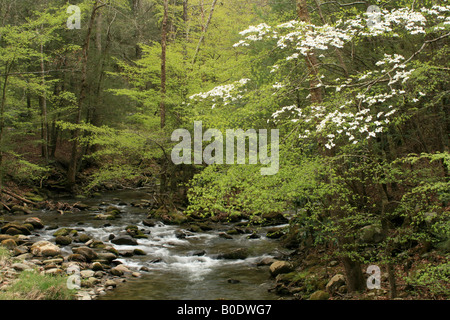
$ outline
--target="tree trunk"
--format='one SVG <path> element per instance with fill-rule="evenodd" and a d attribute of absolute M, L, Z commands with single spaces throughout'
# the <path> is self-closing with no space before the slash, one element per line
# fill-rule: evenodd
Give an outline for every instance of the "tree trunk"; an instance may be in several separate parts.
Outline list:
<path fill-rule="evenodd" d="M 365 289 L 366 285 L 361 266 L 359 262 L 352 259 L 348 257 L 344 257 L 342 260 L 344 266 L 347 282 L 347 287 L 349 292 L 362 291 Z"/>
<path fill-rule="evenodd" d="M 46 85 L 45 74 L 44 51 L 44 47 L 41 43 L 40 48 L 41 59 L 40 63 L 42 75 L 41 78 L 41 83 L 43 91 L 39 98 L 39 102 L 41 109 L 41 124 L 42 128 L 41 132 L 42 144 L 42 156 L 48 164 L 49 160 L 49 139 L 48 128 L 47 106 Z"/>
<path fill-rule="evenodd" d="M 166 90 L 166 59 L 167 37 L 167 32 L 168 10 L 168 0 L 164 0 L 164 13 L 162 25 L 162 29 L 161 46 L 162 50 L 161 57 L 161 91 L 160 112 L 161 128 L 165 128 L 166 118 L 166 108 L 165 104 Z"/>
<path fill-rule="evenodd" d="M 195 64 L 198 54 L 200 50 L 201 45 L 203 42 L 209 26 L 212 19 L 215 8 L 217 1 L 218 0 L 214 0 L 211 7 L 209 16 L 198 43 L 196 49 L 192 62 L 193 66 Z"/>
<path fill-rule="evenodd" d="M 87 68 L 91 35 L 94 23 L 97 10 L 104 5 L 97 6 L 98 1 L 94 2 L 92 11 L 85 40 L 83 47 L 83 54 L 80 93 L 78 99 L 77 110 L 77 114 L 75 122 L 76 125 L 80 125 L 81 121 L 82 115 L 83 104 L 86 97 L 87 81 Z M 79 153 L 78 154 L 79 142 L 78 140 L 81 132 L 80 128 L 76 128 L 73 133 L 72 138 L 73 140 L 72 145 L 71 156 L 69 164 L 67 180 L 70 188 L 74 188 L 76 181 L 76 177 L 78 165 L 78 161 Z"/>
<path fill-rule="evenodd" d="M 311 100 L 312 104 L 321 104 L 323 100 L 322 94 L 322 90 L 320 86 L 319 87 L 320 83 L 318 75 L 318 60 L 316 55 L 313 51 L 309 51 L 305 57 L 306 63 L 310 77 L 310 88 Z M 310 17 L 308 9 L 306 0 L 297 0 L 297 11 L 299 19 L 304 22 L 310 23 Z"/>
<path fill-rule="evenodd" d="M 3 83 L 2 94 L 2 96 L 0 104 L 0 190 L 2 190 L 3 186 L 3 177 L 4 173 L 3 162 L 3 154 L 4 132 L 4 124 L 5 116 L 4 116 L 6 104 L 6 95 L 9 73 L 11 69 L 12 63 L 10 65 L 6 64 L 5 67 L 5 75 Z"/>

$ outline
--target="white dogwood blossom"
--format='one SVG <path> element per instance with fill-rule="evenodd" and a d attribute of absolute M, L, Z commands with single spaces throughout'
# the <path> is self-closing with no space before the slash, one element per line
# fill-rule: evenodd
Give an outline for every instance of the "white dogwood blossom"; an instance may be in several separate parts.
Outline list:
<path fill-rule="evenodd" d="M 383 57 L 375 63 L 375 67 L 343 79 L 328 80 L 321 74 L 315 87 L 323 87 L 325 91 L 331 87 L 335 102 L 325 102 L 321 105 L 307 105 L 302 107 L 295 105 L 286 106 L 273 113 L 270 120 L 276 123 L 287 120 L 303 127 L 303 132 L 298 136 L 305 139 L 316 134 L 326 137 L 327 141 L 325 147 L 329 149 L 335 147 L 337 139 L 346 139 L 352 144 L 375 137 L 380 133 L 385 132 L 398 110 L 394 106 L 396 102 L 404 100 L 406 93 L 405 86 L 415 71 L 411 62 L 414 56 L 409 58 L 399 54 L 384 53 Z M 247 46 L 256 41 L 269 41 L 283 54 L 284 64 L 276 63 L 269 72 L 275 74 L 286 68 L 290 68 L 299 59 L 307 56 L 317 50 L 319 59 L 326 59 L 327 52 L 332 52 L 360 39 L 384 36 L 392 38 L 405 34 L 424 37 L 427 33 L 442 32 L 450 28 L 450 5 L 435 5 L 431 9 L 423 8 L 418 9 L 400 8 L 389 10 L 378 10 L 355 16 L 353 19 L 339 20 L 332 25 L 317 26 L 303 21 L 292 20 L 273 27 L 264 23 L 249 27 L 239 34 L 245 38 L 233 45 L 237 48 Z M 249 79 L 244 79 L 227 85 L 219 86 L 205 93 L 201 93 L 191 96 L 191 99 L 217 99 L 227 104 L 243 97 L 241 89 Z M 417 103 L 426 95 L 420 91 L 416 97 L 409 97 L 409 101 Z M 271 85 L 276 90 L 283 88 L 285 84 L 274 81 Z M 311 98 L 310 93 L 306 99 Z"/>
<path fill-rule="evenodd" d="M 198 93 L 193 95 L 188 98 L 191 100 L 201 101 L 200 100 L 212 99 L 213 102 L 217 102 L 218 99 L 224 102 L 224 105 L 228 105 L 231 102 L 237 101 L 243 97 L 241 93 L 242 93 L 242 87 L 246 85 L 251 79 L 245 78 L 230 84 L 218 86 L 207 92 Z M 216 103 L 212 107 L 213 110 L 217 105 Z M 237 91 L 237 95 L 233 95 L 236 93 Z"/>

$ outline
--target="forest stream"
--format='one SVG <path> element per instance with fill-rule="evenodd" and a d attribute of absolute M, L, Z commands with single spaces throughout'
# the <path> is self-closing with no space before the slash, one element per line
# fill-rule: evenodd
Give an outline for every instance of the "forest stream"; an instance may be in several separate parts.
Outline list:
<path fill-rule="evenodd" d="M 63 214 L 51 211 L 33 213 L 33 215 L 40 218 L 46 226 L 45 230 L 35 232 L 34 236 L 41 240 L 53 241 L 55 231 L 62 228 L 73 228 L 109 245 L 111 238 L 124 234 L 127 226 L 136 225 L 148 238 L 137 239 L 137 245 L 125 245 L 111 244 L 121 253 L 131 252 L 138 248 L 146 255 L 121 255 L 116 259 L 133 271 L 137 271 L 142 275 L 137 278 L 130 278 L 115 289 L 97 298 L 101 300 L 201 300 L 220 299 L 273 300 L 278 296 L 269 290 L 274 284 L 274 280 L 270 276 L 268 266 L 257 265 L 263 259 L 279 255 L 277 249 L 278 241 L 265 237 L 267 230 L 260 226 L 250 239 L 248 234 L 238 234 L 231 237 L 223 237 L 224 231 L 233 227 L 231 223 L 218 224 L 211 231 L 191 232 L 178 225 L 166 225 L 159 221 L 155 221 L 154 225 L 143 225 L 149 210 L 131 205 L 132 203 L 149 197 L 149 191 L 144 189 L 132 190 L 113 191 L 103 194 L 101 198 L 91 198 L 81 200 L 91 209 L 73 213 Z M 95 216 L 101 212 L 102 206 L 115 206 L 121 210 L 120 218 L 110 221 L 96 220 Z M 220 254 L 244 247 L 248 255 L 234 259 L 221 259 Z M 64 255 L 72 254 L 72 245 L 61 247 Z M 62 199 L 70 203 L 76 203 L 79 199 Z"/>

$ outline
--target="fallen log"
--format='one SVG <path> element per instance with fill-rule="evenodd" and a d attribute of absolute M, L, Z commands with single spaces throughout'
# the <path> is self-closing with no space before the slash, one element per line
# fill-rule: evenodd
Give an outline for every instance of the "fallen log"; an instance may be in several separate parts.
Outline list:
<path fill-rule="evenodd" d="M 29 204 L 33 205 L 37 205 L 36 203 L 32 201 L 22 197 L 6 189 L 1 189 L 1 192 L 6 194 L 23 202 Z"/>

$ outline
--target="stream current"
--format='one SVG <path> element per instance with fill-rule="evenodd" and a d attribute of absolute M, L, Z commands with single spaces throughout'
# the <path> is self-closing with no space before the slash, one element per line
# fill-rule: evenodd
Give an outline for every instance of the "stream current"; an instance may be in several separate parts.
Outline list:
<path fill-rule="evenodd" d="M 150 194 L 145 189 L 114 191 L 103 194 L 101 198 L 82 199 L 82 203 L 92 206 L 101 206 L 99 210 L 89 210 L 63 214 L 48 211 L 33 215 L 42 219 L 47 228 L 38 232 L 40 240 L 54 241 L 53 233 L 60 228 L 73 228 L 107 244 L 111 244 L 109 239 L 110 235 L 123 236 L 127 225 L 137 225 L 149 238 L 137 239 L 138 245 L 112 245 L 121 253 L 141 249 L 146 255 L 121 256 L 117 259 L 132 270 L 140 272 L 140 277 L 130 279 L 105 295 L 98 298 L 100 300 L 214 300 L 218 299 L 235 300 L 274 300 L 279 296 L 267 290 L 275 285 L 267 266 L 256 265 L 264 258 L 276 256 L 278 244 L 276 240 L 266 238 L 267 228 L 256 229 L 257 237 L 249 240 L 249 234 L 232 235 L 232 239 L 226 239 L 220 235 L 234 225 L 223 223 L 212 230 L 194 233 L 175 225 L 166 225 L 157 221 L 154 226 L 145 226 L 142 221 L 147 218 L 148 210 L 130 205 L 133 202 L 148 198 Z M 120 219 L 109 221 L 94 220 L 95 216 L 101 212 L 101 207 L 113 205 L 121 210 Z M 245 259 L 220 259 L 219 254 L 245 247 L 249 253 Z M 64 255 L 72 253 L 71 246 L 62 247 Z M 67 202 L 78 202 L 74 199 L 63 199 Z"/>

